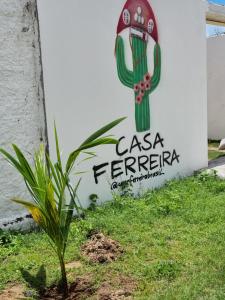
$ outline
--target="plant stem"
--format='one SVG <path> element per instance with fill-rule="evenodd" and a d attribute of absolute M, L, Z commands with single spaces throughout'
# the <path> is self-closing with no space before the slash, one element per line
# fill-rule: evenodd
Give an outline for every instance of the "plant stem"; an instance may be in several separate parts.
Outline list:
<path fill-rule="evenodd" d="M 64 297 L 67 297 L 68 295 L 68 285 L 66 273 L 64 258 L 62 254 L 60 253 L 59 252 L 58 256 L 60 264 L 61 272 L 61 285 Z"/>

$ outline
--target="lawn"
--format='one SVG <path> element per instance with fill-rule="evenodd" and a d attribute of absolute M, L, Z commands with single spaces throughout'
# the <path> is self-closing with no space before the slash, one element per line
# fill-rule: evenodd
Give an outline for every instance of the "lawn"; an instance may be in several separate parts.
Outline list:
<path fill-rule="evenodd" d="M 213 140 L 209 140 L 208 143 L 208 156 L 209 160 L 213 160 L 223 156 L 225 156 L 225 152 L 224 151 L 220 151 L 218 150 L 220 142 L 220 141 Z"/>
<path fill-rule="evenodd" d="M 218 158 L 221 157 L 225 156 L 224 150 L 223 152 L 215 150 L 209 150 L 208 152 L 208 156 L 209 160 L 213 160 Z"/>
<path fill-rule="evenodd" d="M 66 262 L 74 261 L 79 262 L 79 266 L 69 270 L 70 281 L 79 276 L 89 275 L 96 289 L 106 282 L 114 289 L 121 288 L 122 278 L 128 278 L 135 283 L 136 288 L 131 299 L 225 299 L 225 182 L 208 175 L 197 175 L 186 179 L 168 182 L 166 186 L 158 190 L 149 192 L 140 199 L 126 198 L 117 198 L 112 202 L 98 208 L 94 211 L 87 211 L 85 219 L 73 222 L 70 237 L 70 242 L 66 256 Z M 25 284 L 29 290 L 30 288 L 25 281 L 32 281 L 32 285 L 37 287 L 43 284 L 43 277 L 36 275 L 43 264 L 42 271 L 46 268 L 47 276 L 47 285 L 51 285 L 60 278 L 57 260 L 48 243 L 47 238 L 42 232 L 28 234 L 6 235 L 2 234 L 0 252 L 0 288 L 4 289 L 9 282 L 16 282 Z M 100 231 L 118 241 L 124 249 L 124 253 L 117 261 L 106 264 L 92 264 L 81 254 L 80 247 L 87 239 L 88 233 L 94 229 Z M 87 299 L 97 299 L 93 297 Z"/>

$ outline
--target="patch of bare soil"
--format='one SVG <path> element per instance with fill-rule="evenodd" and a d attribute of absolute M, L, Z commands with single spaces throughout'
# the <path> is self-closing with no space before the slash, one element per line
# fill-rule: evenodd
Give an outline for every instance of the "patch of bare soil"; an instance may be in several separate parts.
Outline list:
<path fill-rule="evenodd" d="M 11 285 L 6 288 L 0 295 L 0 300 L 15 300 L 25 299 L 24 292 L 24 287 L 22 285 L 18 284 L 14 285 Z"/>
<path fill-rule="evenodd" d="M 82 300 L 86 299 L 105 300 L 133 300 L 132 293 L 137 288 L 136 282 L 132 279 L 128 277 L 122 276 L 114 277 L 113 279 L 107 278 L 100 287 L 96 290 L 93 285 L 91 278 L 91 276 L 86 275 L 85 277 L 81 277 L 77 278 L 75 282 L 70 285 L 69 290 L 69 296 L 66 298 L 63 296 L 58 286 L 54 286 L 47 288 L 39 295 L 38 299 L 43 300 Z M 0 300 L 19 300 L 26 299 L 23 286 L 18 284 L 19 285 L 10 285 L 0 296 Z"/>
<path fill-rule="evenodd" d="M 90 238 L 90 239 L 87 243 L 82 246 L 82 253 L 89 258 L 92 262 L 97 263 L 108 263 L 114 261 L 120 256 L 122 255 L 123 251 L 122 247 L 120 245 L 117 241 L 113 240 L 101 233 L 94 233 Z"/>
<path fill-rule="evenodd" d="M 125 299 L 128 300 L 132 300 L 132 296 L 131 298 L 132 293 L 126 290 L 122 289 L 115 291 L 113 291 L 106 285 L 102 287 L 97 299 L 102 300 L 121 300 Z"/>
<path fill-rule="evenodd" d="M 133 299 L 132 294 L 136 288 L 137 286 L 135 281 L 128 277 L 120 276 L 118 278 L 114 279 L 114 284 L 116 283 L 118 284 L 120 288 L 118 289 L 113 288 L 112 286 L 113 285 L 108 282 L 104 282 L 97 292 L 97 298 L 95 299 L 102 300 L 131 300 Z"/>
<path fill-rule="evenodd" d="M 47 289 L 41 294 L 39 299 L 44 300 L 78 300 L 87 299 L 95 293 L 95 290 L 91 281 L 88 277 L 79 277 L 81 278 L 77 278 L 75 282 L 70 285 L 69 290 L 69 295 L 67 298 L 63 297 L 58 287 L 59 286 L 53 286 Z"/>
<path fill-rule="evenodd" d="M 86 276 L 87 277 L 82 277 L 78 278 L 74 283 L 70 285 L 69 292 L 69 297 L 67 298 L 63 297 L 58 287 L 54 286 L 46 289 L 42 295 L 41 294 L 39 300 L 84 300 L 88 299 L 99 300 L 133 300 L 132 294 L 134 290 L 135 290 L 137 286 L 134 280 L 130 279 L 129 277 L 119 276 L 118 278 L 114 278 L 113 281 L 107 280 L 96 290 L 93 285 L 90 277 Z M 115 285 L 119 287 L 115 289 Z"/>
<path fill-rule="evenodd" d="M 90 276 L 85 276 L 87 277 L 82 277 L 78 278 L 75 282 L 70 285 L 69 292 L 69 297 L 67 298 L 63 297 L 58 287 L 56 286 L 51 287 L 45 290 L 43 294 L 40 295 L 40 300 L 82 300 L 86 299 L 101 300 L 133 300 L 132 293 L 137 288 L 136 282 L 132 279 L 128 277 L 122 276 L 117 277 L 112 280 L 108 279 L 96 290 L 94 287 Z M 114 288 L 116 284 L 117 288 Z"/>

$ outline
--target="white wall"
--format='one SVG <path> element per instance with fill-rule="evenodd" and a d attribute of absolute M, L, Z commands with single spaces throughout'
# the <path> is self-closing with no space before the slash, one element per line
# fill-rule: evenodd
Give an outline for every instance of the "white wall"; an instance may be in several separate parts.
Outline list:
<path fill-rule="evenodd" d="M 15 0 L 1 0 L 0 3 L 0 108 L 0 126 L 1 130 L 0 141 L 0 146 L 8 149 L 11 143 L 17 143 L 27 154 L 29 158 L 39 144 L 41 139 L 45 139 L 45 126 L 43 104 L 43 93 L 40 60 L 40 54 L 36 5 L 35 1 Z M 23 198 L 28 197 L 25 191 L 26 189 L 22 180 L 10 166 L 0 157 L 0 191 L 1 195 L 0 200 L 0 227 L 6 228 L 15 226 L 19 227 L 21 222 L 24 224 L 22 217 L 28 213 L 19 206 L 11 202 L 10 198 L 17 196 Z"/>
<path fill-rule="evenodd" d="M 127 120 L 112 131 L 117 137 L 126 136 L 124 146 L 129 144 L 135 133 L 141 140 L 142 134 L 136 134 L 134 119 L 134 98 L 133 91 L 123 86 L 118 79 L 114 54 L 117 23 L 125 0 L 98 0 L 94 1 L 86 0 L 38 0 L 39 10 L 46 97 L 46 104 L 51 153 L 53 153 L 53 120 L 56 120 L 64 156 L 81 143 L 84 138 L 102 125 L 118 117 L 128 116 Z M 153 137 L 158 131 L 165 140 L 165 150 L 171 150 L 175 149 L 180 156 L 180 163 L 175 163 L 162 169 L 166 175 L 143 181 L 141 185 L 135 184 L 136 191 L 161 185 L 166 180 L 177 176 L 190 175 L 193 171 L 207 166 L 207 113 L 206 58 L 205 19 L 205 1 L 197 0 L 150 0 L 158 22 L 159 40 L 162 51 L 162 75 L 160 84 L 151 96 L 151 133 Z M 83 203 L 87 203 L 88 196 L 93 193 L 97 193 L 102 201 L 111 198 L 110 185 L 111 181 L 109 168 L 97 186 L 94 181 L 92 169 L 93 165 L 118 159 L 114 147 L 107 146 L 103 149 L 97 150 L 98 158 L 79 168 L 90 172 L 84 176 L 80 191 L 80 198 Z M 159 148 L 149 151 L 144 154 L 161 153 L 163 149 Z M 128 58 L 127 63 L 131 64 L 131 55 L 127 49 Z M 121 176 L 120 180 L 129 179 L 129 176 Z M 137 157 L 141 153 L 137 151 L 133 154 Z M 129 44 L 127 40 L 126 45 L 128 50 Z"/>
<path fill-rule="evenodd" d="M 219 36 L 214 36 L 207 39 L 208 71 L 208 133 L 209 139 L 221 139 L 225 137 L 225 35 L 221 35 Z"/>

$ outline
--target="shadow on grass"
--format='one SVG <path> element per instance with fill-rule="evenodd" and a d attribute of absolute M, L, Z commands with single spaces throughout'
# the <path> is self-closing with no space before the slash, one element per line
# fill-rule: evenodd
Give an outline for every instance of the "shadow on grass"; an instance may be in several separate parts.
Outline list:
<path fill-rule="evenodd" d="M 35 290 L 39 293 L 45 289 L 46 285 L 46 271 L 44 265 L 42 265 L 39 269 L 36 275 L 34 276 L 29 273 L 29 272 L 22 268 L 20 268 L 20 271 L 23 278 L 29 285 L 31 288 Z"/>

